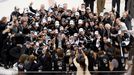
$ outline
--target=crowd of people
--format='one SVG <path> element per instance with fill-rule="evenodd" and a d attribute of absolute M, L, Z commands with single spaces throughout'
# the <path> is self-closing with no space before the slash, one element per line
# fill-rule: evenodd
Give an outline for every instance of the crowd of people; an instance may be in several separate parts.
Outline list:
<path fill-rule="evenodd" d="M 123 71 L 127 70 L 126 66 L 128 58 L 129 49 L 131 48 L 131 44 L 133 40 L 132 36 L 127 31 L 132 29 L 131 20 L 132 18 L 126 10 L 120 18 L 115 11 L 111 11 L 98 14 L 93 12 L 93 10 L 85 4 L 81 4 L 81 8 L 77 9 L 67 9 L 67 4 L 59 5 L 55 5 L 49 8 L 48 10 L 44 9 L 44 5 L 41 5 L 39 10 L 32 7 L 33 3 L 31 3 L 28 8 L 24 9 L 23 13 L 20 13 L 18 7 L 15 7 L 13 12 L 11 14 L 10 21 L 7 21 L 7 17 L 3 17 L 0 21 L 0 62 L 3 67 L 7 69 L 11 67 L 17 67 L 19 72 L 29 72 L 27 71 L 34 72 L 32 71 L 40 72 L 49 71 L 50 73 L 56 71 L 65 72 L 69 72 L 73 73 L 73 72 L 77 71 L 77 75 L 90 75 L 90 71 Z M 100 75 L 108 75 L 108 73 L 97 73 Z"/>

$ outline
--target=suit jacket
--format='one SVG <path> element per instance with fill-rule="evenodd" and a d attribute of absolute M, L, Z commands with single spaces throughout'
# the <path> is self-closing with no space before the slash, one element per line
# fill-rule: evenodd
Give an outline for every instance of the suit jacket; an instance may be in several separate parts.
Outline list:
<path fill-rule="evenodd" d="M 134 17 L 134 13 L 133 15 L 134 11 L 134 0 L 128 0 L 128 2 L 127 6 L 128 4 L 127 9 L 129 10 L 130 14 L 132 17 L 133 19 Z"/>

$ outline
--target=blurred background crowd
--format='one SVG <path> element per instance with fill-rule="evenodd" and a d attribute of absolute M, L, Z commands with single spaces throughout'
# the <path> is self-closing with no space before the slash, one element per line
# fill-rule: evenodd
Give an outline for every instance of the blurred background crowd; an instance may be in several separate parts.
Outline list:
<path fill-rule="evenodd" d="M 126 0 L 124 11 L 121 17 L 120 15 L 120 0 L 112 0 L 112 7 L 111 11 L 103 12 L 105 4 L 105 0 L 97 0 L 97 13 L 94 13 L 93 8 L 94 10 L 94 0 L 84 0 L 85 3 L 82 3 L 80 7 L 76 9 L 75 8 L 69 9 L 67 4 L 59 5 L 54 3 L 47 11 L 42 4 L 39 9 L 33 9 L 33 3 L 30 3 L 28 8 L 25 8 L 21 14 L 18 7 L 14 7 L 14 10 L 11 14 L 10 19 L 11 20 L 7 21 L 7 17 L 2 17 L 0 21 L 0 63 L 5 69 L 17 67 L 15 68 L 20 72 L 34 72 L 32 71 L 41 72 L 47 71 L 52 72 L 56 71 L 65 72 L 72 72 L 68 75 L 76 74 L 74 72 L 78 70 L 77 63 L 79 63 L 81 68 L 85 71 L 85 67 L 90 71 L 125 71 L 129 68 L 128 61 L 133 58 L 129 58 L 129 52 L 133 45 L 133 36 L 129 32 L 129 30 L 132 30 L 132 22 L 134 17 L 133 12 L 134 8 L 130 5 L 134 5 L 133 0 Z M 97 73 L 97 75 L 109 75 L 113 74 L 115 75 L 120 73 Z M 115 7 L 117 4 L 117 12 Z M 76 57 L 76 61 L 74 60 Z M 93 74 L 95 73 L 90 73 Z M 85 75 L 87 74 L 82 74 Z"/>

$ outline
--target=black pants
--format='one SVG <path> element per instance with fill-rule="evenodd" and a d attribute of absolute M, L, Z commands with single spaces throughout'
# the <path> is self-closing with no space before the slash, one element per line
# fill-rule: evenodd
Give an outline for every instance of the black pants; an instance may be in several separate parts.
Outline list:
<path fill-rule="evenodd" d="M 117 6 L 117 11 L 116 11 L 119 15 L 120 13 L 120 0 L 112 0 L 112 8 L 115 8 L 116 4 Z"/>
<path fill-rule="evenodd" d="M 94 7 L 94 0 L 84 0 L 86 8 L 87 7 L 90 5 L 90 8 L 93 13 Z"/>
<path fill-rule="evenodd" d="M 127 11 L 127 6 L 128 0 L 125 0 L 125 6 L 124 10 Z"/>
<path fill-rule="evenodd" d="M 6 67 L 8 64 L 7 58 L 8 56 L 7 49 L 5 49 L 1 51 L 2 62 Z"/>

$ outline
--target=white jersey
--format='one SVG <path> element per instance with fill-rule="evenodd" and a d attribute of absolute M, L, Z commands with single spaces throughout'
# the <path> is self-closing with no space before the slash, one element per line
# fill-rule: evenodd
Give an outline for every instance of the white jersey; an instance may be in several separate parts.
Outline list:
<path fill-rule="evenodd" d="M 121 31 L 128 30 L 125 23 L 122 22 L 121 25 L 120 29 Z"/>

